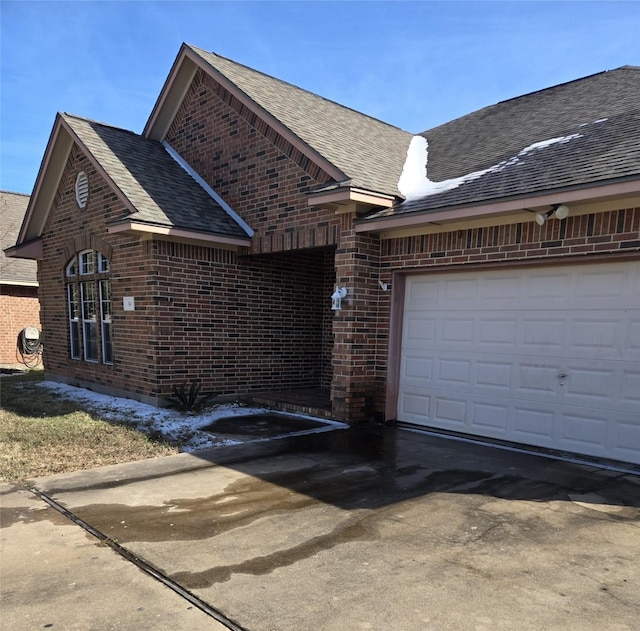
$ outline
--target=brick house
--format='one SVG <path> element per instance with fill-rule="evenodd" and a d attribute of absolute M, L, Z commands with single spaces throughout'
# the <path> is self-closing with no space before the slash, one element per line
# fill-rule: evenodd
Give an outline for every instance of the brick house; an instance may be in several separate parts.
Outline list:
<path fill-rule="evenodd" d="M 45 366 L 47 377 L 162 405 L 176 383 L 193 379 L 224 394 L 264 398 L 354 422 L 371 418 L 640 464 L 640 161 L 640 68 L 624 67 L 499 103 L 416 136 L 212 53 L 183 44 L 142 135 L 66 114 L 57 115 L 23 227 L 11 255 L 37 259 L 44 326 L 47 331 Z M 335 311 L 330 299 L 338 287 L 347 289 Z"/>
<path fill-rule="evenodd" d="M 0 190 L 0 367 L 6 369 L 24 368 L 26 366 L 35 367 L 40 364 L 40 355 L 22 354 L 23 347 L 18 344 L 19 335 L 25 327 L 34 327 L 40 330 L 40 322 L 37 275 L 37 262 L 28 260 L 12 259 L 5 256 L 4 249 L 14 245 L 24 218 L 29 200 L 27 195 Z"/>

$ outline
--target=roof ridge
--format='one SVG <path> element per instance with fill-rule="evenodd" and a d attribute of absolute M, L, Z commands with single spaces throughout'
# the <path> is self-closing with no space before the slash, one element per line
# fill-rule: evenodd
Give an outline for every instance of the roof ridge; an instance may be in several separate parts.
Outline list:
<path fill-rule="evenodd" d="M 99 125 L 119 131 L 125 132 L 142 138 L 149 139 L 138 133 L 134 131 L 125 128 L 101 121 L 66 112 L 59 112 L 62 116 L 85 122 Z"/>
<path fill-rule="evenodd" d="M 459 116 L 435 126 L 419 132 L 417 135 L 425 136 L 437 129 L 447 127 L 465 118 L 484 112 L 488 111 L 499 106 L 515 102 L 527 98 L 543 94 L 552 90 L 598 77 L 617 72 L 621 70 L 629 70 L 640 71 L 640 66 L 632 66 L 626 65 L 613 69 L 605 70 L 543 88 L 486 105 L 478 109 Z"/>
<path fill-rule="evenodd" d="M 25 193 L 14 191 L 13 191 L 2 189 L 1 191 L 0 189 L 0 193 L 5 194 L 17 195 L 21 196 L 30 197 L 30 193 Z"/>
<path fill-rule="evenodd" d="M 388 122 L 370 115 L 338 102 L 279 78 L 273 76 L 224 56 L 212 51 L 207 51 L 201 48 L 188 44 L 184 44 L 198 53 L 204 53 L 208 55 L 212 55 L 249 71 L 263 76 L 275 82 L 286 85 L 299 91 L 304 92 L 316 98 L 339 107 L 344 110 L 348 110 L 354 113 L 386 126 L 406 133 L 410 132 Z"/>
<path fill-rule="evenodd" d="M 550 86 L 529 92 L 513 97 L 499 101 L 494 105 L 499 105 L 541 93 L 568 85 L 580 82 L 598 76 L 616 72 L 625 69 L 629 69 L 640 70 L 640 67 L 632 66 L 622 66 L 617 68 L 600 71 L 581 77 L 563 82 Z"/>

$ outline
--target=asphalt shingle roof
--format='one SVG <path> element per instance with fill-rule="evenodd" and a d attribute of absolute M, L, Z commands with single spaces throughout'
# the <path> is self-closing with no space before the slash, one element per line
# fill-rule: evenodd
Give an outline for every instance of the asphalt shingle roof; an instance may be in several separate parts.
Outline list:
<path fill-rule="evenodd" d="M 37 265 L 36 261 L 5 257 L 4 249 L 15 246 L 19 232 L 25 216 L 29 200 L 29 195 L 4 191 L 0 191 L 0 281 L 15 284 L 27 283 L 31 284 L 37 282 Z"/>
<path fill-rule="evenodd" d="M 463 204 L 476 203 L 624 178 L 640 176 L 640 68 L 626 66 L 616 70 L 604 72 L 493 105 L 422 133 L 428 140 L 427 174 L 430 180 L 439 182 L 473 173 L 504 163 L 508 165 L 449 190 L 400 204 L 392 209 L 372 215 L 368 218 L 432 210 Z M 511 160 L 526 148 L 537 142 L 576 135 L 574 139 L 528 152 L 517 160 Z"/>
<path fill-rule="evenodd" d="M 208 64 L 223 75 L 262 108 L 270 113 L 310 147 L 314 149 L 345 174 L 351 185 L 373 191 L 398 196 L 397 184 L 412 134 L 290 84 L 217 55 L 194 47 L 189 47 Z"/>
<path fill-rule="evenodd" d="M 154 225 L 187 229 L 231 237 L 247 237 L 246 233 L 220 205 L 171 157 L 160 143 L 129 131 L 67 114 L 61 114 L 64 120 L 78 137 L 80 141 L 92 155 L 137 211 L 123 218 Z"/>

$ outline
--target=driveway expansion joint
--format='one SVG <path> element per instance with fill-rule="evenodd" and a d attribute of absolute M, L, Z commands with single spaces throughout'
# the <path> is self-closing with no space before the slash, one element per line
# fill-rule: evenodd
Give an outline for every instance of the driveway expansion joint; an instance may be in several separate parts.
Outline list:
<path fill-rule="evenodd" d="M 108 546 L 124 559 L 134 564 L 141 570 L 175 592 L 193 605 L 225 626 L 232 631 L 249 631 L 244 627 L 240 626 L 219 610 L 213 607 L 177 583 L 145 560 L 131 553 L 118 543 L 70 511 L 51 497 L 33 486 L 28 490 L 55 510 L 96 538 L 102 543 Z"/>

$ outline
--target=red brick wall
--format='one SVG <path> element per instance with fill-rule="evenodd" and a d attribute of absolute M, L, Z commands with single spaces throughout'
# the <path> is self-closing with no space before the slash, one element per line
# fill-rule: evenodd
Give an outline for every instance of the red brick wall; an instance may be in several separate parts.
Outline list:
<path fill-rule="evenodd" d="M 34 326 L 41 330 L 39 301 L 38 300 L 38 288 L 12 285 L 1 285 L 0 290 L 0 365 L 8 367 L 22 363 L 22 358 L 17 351 L 17 339 L 21 330 L 27 326 Z"/>
<path fill-rule="evenodd" d="M 380 241 L 376 235 L 356 234 L 352 225 L 353 216 L 343 215 L 342 240 L 336 252 L 336 273 L 339 285 L 347 287 L 348 294 L 341 311 L 336 313 L 333 329 L 335 343 L 333 353 L 334 376 L 332 390 L 334 413 L 341 418 L 357 420 L 373 416 L 376 391 L 376 377 L 378 362 L 379 334 L 379 304 L 381 293 L 378 283 L 380 263 L 379 259 Z"/>
<path fill-rule="evenodd" d="M 260 120 L 229 93 L 209 77 L 199 70 L 167 135 L 167 141 L 199 174 L 256 232 L 251 248 L 251 253 L 263 253 L 337 245 L 339 238 L 339 218 L 331 211 L 308 206 L 306 193 L 310 187 L 330 180 L 329 176 L 316 166 L 290 143 Z"/>
<path fill-rule="evenodd" d="M 173 385 L 196 378 L 201 380 L 205 389 L 234 394 L 320 385 L 327 370 L 323 353 L 327 314 L 330 310 L 330 302 L 324 299 L 323 284 L 327 265 L 333 266 L 332 251 L 312 250 L 298 253 L 255 256 L 237 256 L 234 252 L 166 242 L 153 242 L 152 247 L 157 273 L 152 282 L 153 300 L 157 306 L 156 317 L 151 325 L 154 361 L 158 367 L 158 394 L 168 396 Z"/>
<path fill-rule="evenodd" d="M 126 390 L 139 395 L 147 395 L 155 380 L 148 356 L 148 326 L 141 319 L 125 315 L 122 309 L 122 296 L 133 295 L 143 313 L 148 304 L 146 282 L 150 264 L 145 252 L 145 244 L 132 237 L 106 234 L 106 222 L 123 214 L 125 208 L 80 150 L 75 145 L 71 152 L 43 233 L 43 259 L 38 266 L 43 327 L 46 332 L 46 343 L 44 351 L 44 366 L 49 376 L 73 383 L 95 384 L 105 389 Z M 116 356 L 114 366 L 70 359 L 69 346 L 69 330 L 66 295 L 65 268 L 72 255 L 88 248 L 98 250 L 110 259 L 113 300 L 113 336 Z M 89 199 L 86 209 L 78 209 L 75 199 L 75 179 L 79 170 L 84 170 L 89 179 Z"/>
<path fill-rule="evenodd" d="M 297 251 L 257 255 L 240 254 L 228 250 L 156 240 L 139 241 L 133 236 L 107 235 L 106 222 L 124 212 L 124 208 L 79 150 L 73 149 L 44 232 L 43 243 L 45 263 L 40 265 L 39 272 L 43 302 L 43 320 L 48 336 L 44 363 L 50 377 L 114 392 L 125 392 L 152 403 L 170 397 L 173 385 L 199 378 L 206 389 L 235 394 L 271 389 L 328 385 L 332 376 L 330 363 L 332 315 L 329 298 L 334 279 L 334 247 L 308 248 Z M 114 366 L 70 359 L 64 268 L 73 254 L 87 248 L 98 250 L 110 259 L 113 307 Z M 88 174 L 90 195 L 87 209 L 78 209 L 75 200 L 75 177 L 81 169 Z M 135 311 L 123 311 L 122 298 L 130 295 L 135 298 Z"/>

